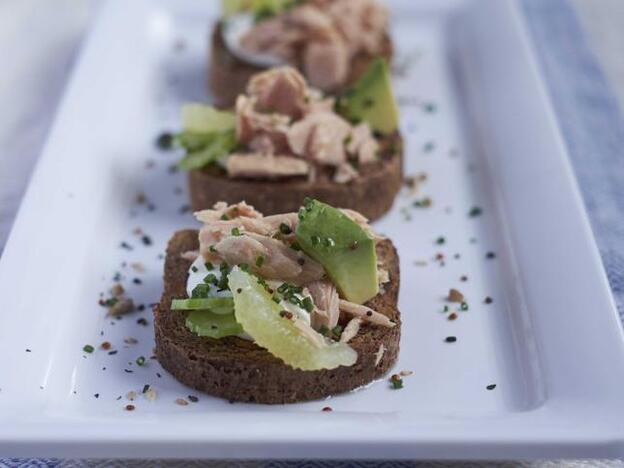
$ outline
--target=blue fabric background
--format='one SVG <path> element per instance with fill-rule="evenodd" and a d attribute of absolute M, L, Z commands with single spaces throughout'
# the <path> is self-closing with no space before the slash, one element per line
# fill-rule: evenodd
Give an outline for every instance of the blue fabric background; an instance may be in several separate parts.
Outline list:
<path fill-rule="evenodd" d="M 620 315 L 624 317 L 624 187 L 624 118 L 604 75 L 591 51 L 572 8 L 565 0 L 520 0 L 530 30 L 540 63 L 583 196 Z M 236 466 L 288 467 L 292 466 L 323 467 L 329 466 L 352 467 L 392 466 L 397 467 L 416 465 L 409 462 L 277 462 L 235 462 Z M 92 466 L 88 461 L 64 461 L 49 459 L 0 459 L 0 468 L 76 466 Z M 127 461 L 95 461 L 96 466 L 125 466 Z M 130 466 L 165 466 L 161 462 L 135 462 Z M 478 463 L 461 463 L 460 467 L 478 466 Z M 198 466 L 193 462 L 183 462 L 178 466 Z M 431 463 L 430 466 L 448 466 L 443 463 Z M 213 466 L 227 466 L 222 462 L 215 462 Z"/>

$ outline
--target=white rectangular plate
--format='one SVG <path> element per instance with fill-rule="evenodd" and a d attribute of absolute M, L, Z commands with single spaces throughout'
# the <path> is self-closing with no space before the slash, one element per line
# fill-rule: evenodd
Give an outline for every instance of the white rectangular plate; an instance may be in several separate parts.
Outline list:
<path fill-rule="evenodd" d="M 164 129 L 176 129 L 181 102 L 205 99 L 206 52 L 209 28 L 218 14 L 214 2 L 108 2 L 88 40 L 0 263 L 0 454 L 118 457 L 514 458 L 615 456 L 624 454 L 624 398 L 624 353 L 621 329 L 574 179 L 516 5 L 507 0 L 393 2 L 393 33 L 397 48 L 395 85 L 401 106 L 407 174 L 428 174 L 417 194 L 402 193 L 391 212 L 375 226 L 398 245 L 402 269 L 400 306 L 403 316 L 401 355 L 395 371 L 412 370 L 402 390 L 392 390 L 385 379 L 362 390 L 323 401 L 283 406 L 235 404 L 203 395 L 185 407 L 174 400 L 197 394 L 169 377 L 151 357 L 153 341 L 149 304 L 157 301 L 161 290 L 162 252 L 175 229 L 197 226 L 188 210 L 184 175 L 169 171 L 180 155 L 156 150 L 153 139 Z M 110 289 L 116 273 L 143 310 L 118 320 L 107 319 L 97 300 Z M 452 322 L 442 310 L 450 287 L 461 289 L 470 307 Z M 140 392 L 146 383 L 158 391 L 156 402 L 138 395 L 133 412 L 124 411 L 129 390 Z M 414 200 L 431 197 L 429 208 L 413 207 Z M 139 227 L 153 242 L 146 246 L 134 229 Z M 99 348 L 103 341 L 111 342 L 115 355 Z M 86 343 L 97 347 L 92 355 L 81 351 Z M 469 216 L 472 207 L 480 207 L 481 216 Z M 135 363 L 138 356 L 149 358 L 143 367 Z M 137 203 L 137 193 L 144 193 L 148 202 Z M 125 337 L 137 338 L 138 344 L 124 344 Z M 144 273 L 131 266 L 137 261 L 145 267 Z"/>

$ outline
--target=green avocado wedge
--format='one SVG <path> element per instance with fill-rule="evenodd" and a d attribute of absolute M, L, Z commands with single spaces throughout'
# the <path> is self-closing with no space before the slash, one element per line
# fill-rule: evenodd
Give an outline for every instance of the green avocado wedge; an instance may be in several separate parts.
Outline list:
<path fill-rule="evenodd" d="M 299 245 L 304 252 L 323 265 L 328 274 L 337 286 L 343 298 L 355 303 L 362 304 L 377 295 L 379 291 L 377 272 L 377 258 L 374 241 L 364 229 L 339 210 L 319 201 L 308 199 L 299 212 L 299 224 L 296 230 L 296 238 Z"/>
<path fill-rule="evenodd" d="M 344 95 L 339 98 L 337 105 L 337 111 L 342 115 L 352 121 L 358 121 L 367 122 L 372 130 L 385 134 L 390 134 L 398 129 L 399 121 L 399 111 L 393 91 L 389 67 L 385 59 L 379 57 L 370 65 L 368 69 Z"/>

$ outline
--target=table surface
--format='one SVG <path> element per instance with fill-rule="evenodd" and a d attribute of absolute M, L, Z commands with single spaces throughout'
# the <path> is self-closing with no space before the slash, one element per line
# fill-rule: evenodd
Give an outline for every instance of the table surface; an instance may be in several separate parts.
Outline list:
<path fill-rule="evenodd" d="M 592 222 L 593 228 L 620 313 L 624 313 L 624 198 L 618 195 L 624 176 L 624 166 L 618 158 L 624 146 L 624 122 L 621 111 L 624 105 L 624 0 L 521 0 L 538 50 L 542 67 L 549 81 L 552 100 L 558 114 L 567 116 L 560 123 Z M 33 167 L 41 150 L 82 40 L 97 12 L 101 0 L 5 0 L 0 3 L 0 53 L 6 65 L 0 75 L 0 215 L 0 255 Z M 72 467 L 95 466 L 200 466 L 199 462 L 48 460 L 0 459 L 0 468 L 19 466 L 53 466 Z M 523 466 L 540 467 L 573 466 L 624 467 L 623 461 L 576 461 L 501 462 L 490 465 L 501 467 Z M 475 467 L 486 465 L 478 462 L 429 463 L 410 463 L 336 462 L 331 466 L 388 466 Z M 210 466 L 256 467 L 261 466 L 299 466 L 299 462 L 212 462 Z M 330 466 L 324 463 L 309 463 L 308 466 Z"/>

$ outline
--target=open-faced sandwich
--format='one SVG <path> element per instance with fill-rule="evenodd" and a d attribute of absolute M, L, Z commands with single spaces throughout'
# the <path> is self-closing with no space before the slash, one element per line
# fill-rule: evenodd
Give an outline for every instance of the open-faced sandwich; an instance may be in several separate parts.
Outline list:
<path fill-rule="evenodd" d="M 233 205 L 219 203 L 212 209 L 196 213 L 197 219 L 204 223 L 202 229 L 178 231 L 169 242 L 165 265 L 164 292 L 155 312 L 156 354 L 161 365 L 183 383 L 204 392 L 231 400 L 274 404 L 318 399 L 362 386 L 382 376 L 394 363 L 398 355 L 401 323 L 397 303 L 399 287 L 399 261 L 393 244 L 373 232 L 362 215 L 349 210 L 337 209 L 316 200 L 307 200 L 299 211 L 266 217 L 244 202 Z"/>
<path fill-rule="evenodd" d="M 383 57 L 389 62 L 392 56 L 392 45 L 388 32 L 388 13 L 385 7 L 375 0 L 223 0 L 223 17 L 216 25 L 212 35 L 211 62 L 209 70 L 209 85 L 217 105 L 223 107 L 232 106 L 238 95 L 243 92 L 250 77 L 268 67 L 287 64 L 295 67 L 303 73 L 311 85 L 326 92 L 337 93 L 345 89 L 362 75 L 375 58 Z"/>
<path fill-rule="evenodd" d="M 195 211 L 212 207 L 219 200 L 229 203 L 245 200 L 267 215 L 296 211 L 307 195 L 333 205 L 355 210 L 374 220 L 389 210 L 402 183 L 402 142 L 398 129 L 398 114 L 387 66 L 380 58 L 348 93 L 337 101 L 308 86 L 302 75 L 293 67 L 279 67 L 255 75 L 249 82 L 246 93 L 238 97 L 234 111 L 223 111 L 200 104 L 190 104 L 183 107 L 183 130 L 174 140 L 187 152 L 179 167 L 190 171 L 189 178 L 191 204 Z"/>

